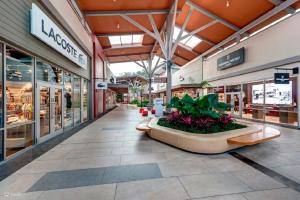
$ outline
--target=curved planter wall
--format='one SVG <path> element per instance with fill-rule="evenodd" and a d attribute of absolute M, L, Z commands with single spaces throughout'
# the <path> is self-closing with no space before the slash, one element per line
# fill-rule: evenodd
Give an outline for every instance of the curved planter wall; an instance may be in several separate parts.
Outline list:
<path fill-rule="evenodd" d="M 261 132 L 263 130 L 250 124 L 246 124 L 248 127 L 240 129 L 223 132 L 212 134 L 195 134 L 189 133 L 182 131 L 164 127 L 157 125 L 158 119 L 153 119 L 148 125 L 149 128 L 151 128 L 151 132 L 149 134 L 150 137 L 163 142 L 179 148 L 192 152 L 199 153 L 212 154 L 221 153 L 237 148 L 241 147 L 246 145 L 241 145 L 231 144 L 227 143 L 227 139 L 239 136 L 255 133 Z"/>

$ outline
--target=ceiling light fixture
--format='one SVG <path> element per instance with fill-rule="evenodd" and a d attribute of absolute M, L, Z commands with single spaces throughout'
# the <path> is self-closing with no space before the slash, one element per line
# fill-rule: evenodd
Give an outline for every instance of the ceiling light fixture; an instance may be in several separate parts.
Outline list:
<path fill-rule="evenodd" d="M 226 3 L 226 4 L 227 9 L 230 5 L 230 4 L 229 0 L 227 0 Z"/>
<path fill-rule="evenodd" d="M 118 23 L 117 25 L 117 29 L 120 29 L 120 24 Z"/>

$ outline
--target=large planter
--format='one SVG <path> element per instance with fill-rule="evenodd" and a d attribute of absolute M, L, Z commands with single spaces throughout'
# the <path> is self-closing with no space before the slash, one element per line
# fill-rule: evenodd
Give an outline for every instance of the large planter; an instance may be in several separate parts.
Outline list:
<path fill-rule="evenodd" d="M 156 119 L 151 120 L 148 126 L 152 130 L 149 132 L 149 136 L 154 139 L 158 140 L 171 145 L 187 151 L 198 153 L 211 154 L 222 153 L 234 149 L 241 147 L 246 145 L 230 144 L 227 141 L 227 139 L 239 136 L 255 133 L 261 132 L 263 130 L 248 123 L 243 123 L 248 126 L 245 128 L 228 131 L 211 134 L 195 134 L 182 131 L 174 129 L 164 127 L 157 125 L 158 119 L 154 118 Z"/>

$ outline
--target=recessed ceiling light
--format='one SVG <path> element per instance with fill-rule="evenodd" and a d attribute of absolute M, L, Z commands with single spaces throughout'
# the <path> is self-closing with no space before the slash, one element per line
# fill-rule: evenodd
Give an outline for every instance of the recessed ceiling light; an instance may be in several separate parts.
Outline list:
<path fill-rule="evenodd" d="M 229 0 L 227 0 L 226 3 L 226 4 L 227 9 L 230 5 L 230 4 Z"/>

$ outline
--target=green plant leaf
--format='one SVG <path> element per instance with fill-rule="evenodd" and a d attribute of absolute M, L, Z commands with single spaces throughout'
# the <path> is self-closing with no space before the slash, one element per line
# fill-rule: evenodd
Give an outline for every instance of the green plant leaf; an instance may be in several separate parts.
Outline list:
<path fill-rule="evenodd" d="M 207 96 L 209 104 L 209 108 L 214 108 L 218 103 L 218 95 L 216 94 L 208 94 Z"/>
<path fill-rule="evenodd" d="M 192 97 L 187 94 L 185 94 L 183 98 L 182 97 L 181 101 L 184 105 L 189 104 L 194 104 L 194 101 Z"/>
<path fill-rule="evenodd" d="M 221 111 L 225 111 L 231 108 L 232 106 L 233 105 L 222 102 L 218 102 L 216 106 L 214 108 L 217 110 Z"/>

